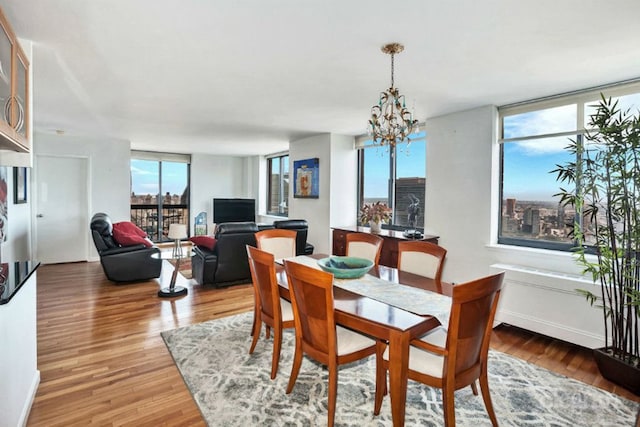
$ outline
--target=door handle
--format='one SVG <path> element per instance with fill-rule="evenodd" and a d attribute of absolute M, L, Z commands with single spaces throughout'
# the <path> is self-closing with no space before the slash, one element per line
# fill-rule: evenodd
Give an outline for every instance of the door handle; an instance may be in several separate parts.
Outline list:
<path fill-rule="evenodd" d="M 43 216 L 43 214 L 37 214 L 36 217 L 38 218 L 42 218 Z"/>

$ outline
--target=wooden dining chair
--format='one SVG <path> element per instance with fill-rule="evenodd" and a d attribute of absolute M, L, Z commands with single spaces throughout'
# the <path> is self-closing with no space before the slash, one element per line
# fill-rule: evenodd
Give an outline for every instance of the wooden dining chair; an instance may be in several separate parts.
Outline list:
<path fill-rule="evenodd" d="M 382 344 L 370 338 L 335 324 L 334 314 L 333 275 L 311 267 L 285 260 L 285 267 L 294 315 L 296 336 L 295 352 L 290 379 L 286 390 L 287 394 L 291 393 L 298 375 L 304 354 L 327 366 L 329 375 L 328 400 L 328 427 L 334 426 L 337 391 L 338 366 L 365 358 L 375 353 L 377 363 L 384 347 Z"/>
<path fill-rule="evenodd" d="M 272 254 L 276 260 L 296 256 L 296 250 L 297 232 L 293 230 L 281 229 L 267 229 L 255 233 L 256 243 L 257 247 L 262 250 Z M 253 324 L 251 334 L 252 335 L 255 328 L 256 320 L 258 316 L 258 304 L 259 297 L 257 294 L 254 299 L 254 313 Z M 269 334 L 269 328 L 267 325 L 267 337 Z"/>
<path fill-rule="evenodd" d="M 296 256 L 296 245 L 297 233 L 295 230 L 281 229 L 267 229 L 255 233 L 257 247 L 262 250 L 273 254 L 275 259 L 287 258 Z"/>
<path fill-rule="evenodd" d="M 367 233 L 348 233 L 346 236 L 346 255 L 349 256 L 363 258 L 373 261 L 375 266 L 378 265 L 384 239 L 373 234 Z"/>
<path fill-rule="evenodd" d="M 425 241 L 402 241 L 398 243 L 398 270 L 407 272 L 434 279 L 438 283 L 440 283 L 447 250 L 439 245 Z"/>
<path fill-rule="evenodd" d="M 419 339 L 412 340 L 410 348 L 408 378 L 442 390 L 445 426 L 455 426 L 454 391 L 470 385 L 474 394 L 478 395 L 475 381 L 479 378 L 484 403 L 493 426 L 498 425 L 490 397 L 487 374 L 488 352 L 493 323 L 504 275 L 504 272 L 462 284 L 453 287 L 452 304 L 448 330 L 439 327 Z M 383 397 L 386 392 L 386 381 L 388 366 L 388 348 L 382 356 L 382 362 L 376 367 L 376 389 L 374 414 L 379 414 Z"/>
<path fill-rule="evenodd" d="M 266 338 L 270 337 L 270 328 L 274 329 L 271 379 L 275 378 L 277 373 L 282 341 L 282 332 L 284 328 L 294 328 L 294 321 L 292 307 L 290 303 L 279 296 L 278 286 L 275 269 L 275 260 L 273 255 L 247 244 L 247 251 L 256 300 L 257 311 L 254 319 L 252 344 L 248 353 L 252 354 L 258 341 L 263 321 L 266 326 Z"/>

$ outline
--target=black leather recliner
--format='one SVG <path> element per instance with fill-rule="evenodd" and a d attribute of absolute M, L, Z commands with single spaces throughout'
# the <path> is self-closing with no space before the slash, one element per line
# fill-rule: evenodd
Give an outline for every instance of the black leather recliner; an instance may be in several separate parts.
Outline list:
<path fill-rule="evenodd" d="M 99 254 L 103 269 L 108 279 L 114 282 L 128 282 L 141 281 L 159 277 L 162 269 L 162 259 L 152 257 L 153 254 L 159 254 L 160 250 L 156 247 L 148 247 L 143 244 L 128 246 L 121 246 L 114 241 L 112 233 L 113 229 L 112 221 L 106 213 L 96 213 L 91 220 L 90 226 L 94 243 Z"/>
<path fill-rule="evenodd" d="M 231 222 L 218 224 L 215 232 L 216 244 L 212 251 L 200 246 L 195 246 L 192 261 L 192 275 L 200 285 L 214 284 L 218 286 L 215 287 L 230 285 L 236 283 L 249 283 L 251 278 L 246 249 L 246 245 L 256 246 L 255 232 L 259 231 L 255 222 Z"/>
<path fill-rule="evenodd" d="M 308 224 L 306 220 L 300 219 L 291 219 L 287 220 L 274 221 L 273 224 L 276 229 L 288 229 L 297 231 L 296 250 L 296 255 L 309 255 L 313 254 L 314 246 L 307 242 L 308 228 Z"/>

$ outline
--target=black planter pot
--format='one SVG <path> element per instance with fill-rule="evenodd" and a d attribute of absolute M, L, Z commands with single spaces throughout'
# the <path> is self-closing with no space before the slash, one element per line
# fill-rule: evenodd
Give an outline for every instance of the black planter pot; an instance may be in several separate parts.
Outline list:
<path fill-rule="evenodd" d="M 640 368 L 629 364 L 613 356 L 606 347 L 593 350 L 594 357 L 599 370 L 603 377 L 612 382 L 625 388 L 640 396 Z"/>

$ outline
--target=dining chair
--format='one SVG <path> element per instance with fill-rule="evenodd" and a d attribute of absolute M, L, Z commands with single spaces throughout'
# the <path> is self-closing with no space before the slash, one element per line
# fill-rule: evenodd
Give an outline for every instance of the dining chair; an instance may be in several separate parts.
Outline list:
<path fill-rule="evenodd" d="M 293 230 L 281 229 L 267 229 L 255 233 L 256 243 L 257 247 L 262 250 L 271 253 L 275 259 L 281 259 L 296 256 L 296 250 L 297 232 Z M 254 311 L 253 326 L 251 332 L 252 336 L 255 328 L 256 320 L 258 316 L 258 307 L 257 303 L 260 297 L 257 294 L 254 299 Z M 269 334 L 269 330 L 267 325 L 267 337 Z"/>
<path fill-rule="evenodd" d="M 452 291 L 452 306 L 447 330 L 440 326 L 418 339 L 412 340 L 409 355 L 408 378 L 442 390 L 443 407 L 445 426 L 455 426 L 454 391 L 470 385 L 474 394 L 478 394 L 475 381 L 479 379 L 483 398 L 486 409 L 493 426 L 498 425 L 491 401 L 487 374 L 488 352 L 495 314 L 505 272 L 496 274 L 455 286 Z M 374 414 L 379 414 L 384 394 L 386 394 L 386 381 L 388 366 L 388 348 L 382 355 L 382 362 L 376 366 L 376 389 Z"/>
<path fill-rule="evenodd" d="M 377 363 L 384 349 L 383 344 L 361 334 L 336 325 L 334 315 L 333 275 L 323 271 L 297 263 L 285 260 L 285 267 L 294 315 L 296 341 L 294 359 L 286 394 L 291 393 L 297 379 L 304 354 L 327 366 L 329 375 L 328 400 L 328 427 L 334 426 L 338 376 L 338 366 L 368 357 L 375 353 Z"/>
<path fill-rule="evenodd" d="M 434 279 L 438 283 L 440 283 L 447 250 L 439 245 L 425 241 L 402 241 L 398 243 L 398 270 L 407 272 Z"/>
<path fill-rule="evenodd" d="M 378 265 L 384 239 L 382 237 L 367 233 L 348 233 L 346 236 L 346 256 L 364 258 L 373 261 L 375 266 Z"/>
<path fill-rule="evenodd" d="M 269 253 L 273 254 L 275 259 L 287 258 L 296 256 L 296 245 L 297 233 L 295 230 L 281 229 L 277 229 L 268 229 L 257 232 L 255 235 L 258 248 Z"/>
<path fill-rule="evenodd" d="M 246 246 L 256 300 L 257 309 L 254 316 L 253 337 L 249 353 L 252 354 L 258 341 L 263 321 L 266 326 L 266 338 L 270 337 L 270 327 L 274 330 L 271 379 L 275 378 L 277 373 L 282 342 L 282 332 L 284 328 L 294 328 L 294 321 L 292 307 L 290 303 L 279 296 L 278 286 L 275 269 L 275 259 L 273 255 L 252 246 Z"/>

